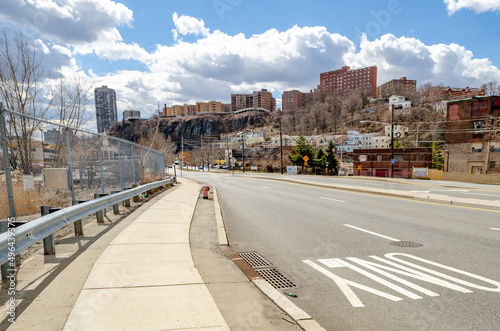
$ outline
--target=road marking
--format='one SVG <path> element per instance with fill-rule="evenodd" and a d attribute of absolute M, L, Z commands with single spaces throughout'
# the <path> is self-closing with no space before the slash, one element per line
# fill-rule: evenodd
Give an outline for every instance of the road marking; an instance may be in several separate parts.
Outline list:
<path fill-rule="evenodd" d="M 336 199 L 324 197 L 320 197 L 320 199 L 322 199 L 332 201 L 338 202 L 345 203 L 346 201 Z"/>
<path fill-rule="evenodd" d="M 468 192 L 471 190 L 455 189 L 433 189 L 433 191 L 437 191 L 452 192 Z"/>
<path fill-rule="evenodd" d="M 313 262 L 309 260 L 303 260 L 304 263 L 310 266 L 324 275 L 333 280 L 346 297 L 353 307 L 365 307 L 362 302 L 349 286 L 355 287 L 372 293 L 386 298 L 393 301 L 400 301 L 404 299 L 389 294 L 363 285 L 349 280 L 344 279 L 336 275 L 322 267 Z"/>
<path fill-rule="evenodd" d="M 432 191 L 409 191 L 412 193 L 429 193 Z"/>
<path fill-rule="evenodd" d="M 272 187 L 264 186 L 260 186 L 261 188 L 268 189 L 272 189 Z"/>
<path fill-rule="evenodd" d="M 347 224 L 342 224 L 347 227 L 348 227 L 361 231 L 377 236 L 393 241 L 399 241 L 401 240 L 397 239 L 380 234 L 367 230 L 357 227 Z"/>
<path fill-rule="evenodd" d="M 500 229 L 498 228 L 489 228 L 492 230 L 500 231 Z"/>
<path fill-rule="evenodd" d="M 385 187 L 383 186 L 385 185 L 380 184 L 366 183 L 366 185 L 377 186 Z"/>
<path fill-rule="evenodd" d="M 382 258 L 375 256 L 369 256 L 379 263 L 352 257 L 344 258 L 360 266 L 355 265 L 338 258 L 316 260 L 330 268 L 346 267 L 364 276 L 412 299 L 422 299 L 424 298 L 376 275 L 376 273 L 431 297 L 441 296 L 439 294 L 397 276 L 397 274 L 463 293 L 473 293 L 469 288 L 491 292 L 500 292 L 500 282 L 435 262 L 404 253 L 388 253 Z M 393 301 L 400 301 L 404 299 L 341 277 L 334 274 L 330 271 L 310 260 L 301 260 L 306 264 L 334 281 L 353 307 L 366 307 L 350 287 L 357 288 Z M 439 272 L 419 265 L 424 264 L 448 271 L 448 273 Z M 477 284 L 465 280 L 464 276 L 481 282 Z M 420 263 L 418 265 L 408 261 L 406 259 L 416 260 Z M 458 278 L 450 275 L 449 272 L 462 275 Z M 489 283 L 494 287 L 486 287 L 483 283 Z M 360 267 L 369 268 L 370 272 Z"/>
<path fill-rule="evenodd" d="M 496 197 L 499 195 L 489 194 L 473 193 L 468 193 L 471 195 L 486 196 Z"/>

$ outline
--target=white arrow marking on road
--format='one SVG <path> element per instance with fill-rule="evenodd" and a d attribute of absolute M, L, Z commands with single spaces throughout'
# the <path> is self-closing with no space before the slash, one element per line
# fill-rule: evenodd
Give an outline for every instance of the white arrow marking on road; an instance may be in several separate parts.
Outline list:
<path fill-rule="evenodd" d="M 492 230 L 500 231 L 500 229 L 498 228 L 489 228 Z"/>
<path fill-rule="evenodd" d="M 336 199 L 324 197 L 320 197 L 320 199 L 322 199 L 332 201 L 338 202 L 345 203 L 346 201 Z"/>
<path fill-rule="evenodd" d="M 348 224 L 344 224 L 344 226 L 348 227 L 361 231 L 377 236 L 394 241 L 399 241 L 401 240 L 397 239 L 380 234 L 367 230 L 357 227 Z"/>
<path fill-rule="evenodd" d="M 400 253 L 391 253 L 383 255 L 387 258 L 407 265 L 435 275 L 452 281 L 462 285 L 474 288 L 481 290 L 493 292 L 500 292 L 500 282 L 493 280 L 477 275 L 458 269 L 444 265 L 431 261 L 408 254 Z M 486 287 L 481 285 L 479 285 L 451 276 L 417 265 L 395 257 L 395 255 L 403 256 L 425 263 L 460 274 L 479 280 L 483 282 L 489 283 L 495 286 L 495 288 Z"/>
<path fill-rule="evenodd" d="M 357 296 L 352 290 L 349 285 L 383 297 L 393 301 L 400 301 L 404 299 L 389 294 L 360 284 L 349 280 L 344 279 L 336 275 L 322 267 L 313 262 L 309 260 L 303 260 L 303 262 L 316 270 L 320 272 L 324 275 L 333 280 L 349 301 L 353 307 L 365 307 L 361 300 Z"/>
<path fill-rule="evenodd" d="M 422 297 L 411 292 L 401 287 L 381 278 L 367 271 L 360 268 L 340 259 L 336 258 L 337 259 L 334 259 L 337 263 L 342 264 L 351 269 L 361 274 L 370 278 L 375 281 L 392 289 L 410 298 L 415 299 L 422 299 Z"/>

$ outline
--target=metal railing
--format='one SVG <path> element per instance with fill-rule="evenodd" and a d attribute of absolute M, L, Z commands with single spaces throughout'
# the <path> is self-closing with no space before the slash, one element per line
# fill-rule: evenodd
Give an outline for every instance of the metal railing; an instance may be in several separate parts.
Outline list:
<path fill-rule="evenodd" d="M 44 245 L 53 245 L 53 236 L 55 232 L 68 225 L 80 220 L 85 217 L 92 214 L 153 189 L 169 184 L 175 184 L 175 177 L 167 180 L 163 180 L 147 184 L 121 192 L 116 193 L 92 200 L 70 207 L 62 209 L 32 221 L 13 228 L 9 228 L 8 231 L 0 234 L 0 266 L 7 262 L 15 269 L 14 257 L 32 245 L 42 240 L 44 240 Z M 49 248 L 45 247 L 45 250 L 54 250 L 54 247 Z M 45 240 L 45 239 L 52 237 L 52 240 Z"/>

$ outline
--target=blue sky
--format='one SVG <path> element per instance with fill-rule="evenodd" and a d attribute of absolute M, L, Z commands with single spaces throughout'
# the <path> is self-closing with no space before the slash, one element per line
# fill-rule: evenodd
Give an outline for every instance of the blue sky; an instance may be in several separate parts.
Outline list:
<path fill-rule="evenodd" d="M 94 86 L 107 85 L 117 91 L 119 111 L 138 108 L 146 117 L 154 112 L 158 103 L 170 105 L 213 100 L 229 102 L 231 93 L 247 93 L 266 87 L 279 100 L 283 91 L 296 88 L 305 91 L 315 88 L 319 81 L 319 73 L 348 65 L 355 68 L 373 65 L 378 66 L 378 84 L 404 75 L 420 84 L 427 82 L 459 87 L 478 86 L 489 81 L 500 81 L 500 44 L 498 40 L 500 0 L 391 0 L 377 1 L 361 0 L 343 1 L 311 0 L 307 1 L 215 0 L 203 1 L 139 0 L 9 0 L 0 11 L 0 27 L 19 30 L 41 41 L 51 65 L 72 67 L 92 79 Z"/>

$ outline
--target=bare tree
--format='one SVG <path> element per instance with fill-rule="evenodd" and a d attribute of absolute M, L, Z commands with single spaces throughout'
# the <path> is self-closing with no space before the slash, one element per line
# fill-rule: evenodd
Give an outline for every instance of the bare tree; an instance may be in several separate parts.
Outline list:
<path fill-rule="evenodd" d="M 52 100 L 51 115 L 58 120 L 60 124 L 70 127 L 76 128 L 80 128 L 82 124 L 89 120 L 89 116 L 87 114 L 88 98 L 92 85 L 88 79 L 82 77 L 72 70 L 72 77 L 64 77 L 60 67 L 60 75 L 57 81 L 52 87 L 51 92 Z M 65 134 L 59 134 L 54 154 L 54 158 L 55 166 L 60 166 L 59 162 L 63 159 L 66 154 L 63 150 L 63 146 L 65 146 L 66 138 Z M 73 132 L 71 141 L 72 143 L 77 132 Z"/>
<path fill-rule="evenodd" d="M 495 95 L 500 94 L 500 83 L 496 81 L 490 81 L 486 83 L 485 82 L 482 86 L 481 84 L 481 88 L 485 90 L 485 94 L 488 95 Z"/>
<path fill-rule="evenodd" d="M 37 46 L 20 33 L 12 34 L 3 31 L 0 36 L 0 96 L 5 104 L 6 108 L 24 114 L 39 118 L 44 118 L 49 106 L 43 98 L 43 92 L 45 85 L 45 72 L 41 55 L 37 51 Z M 10 115 L 8 129 L 10 137 L 14 137 L 14 143 L 10 143 L 10 151 L 14 159 L 19 160 L 22 172 L 30 173 L 32 169 L 32 150 L 31 143 L 33 135 L 39 128 L 40 122 L 21 117 Z"/>

